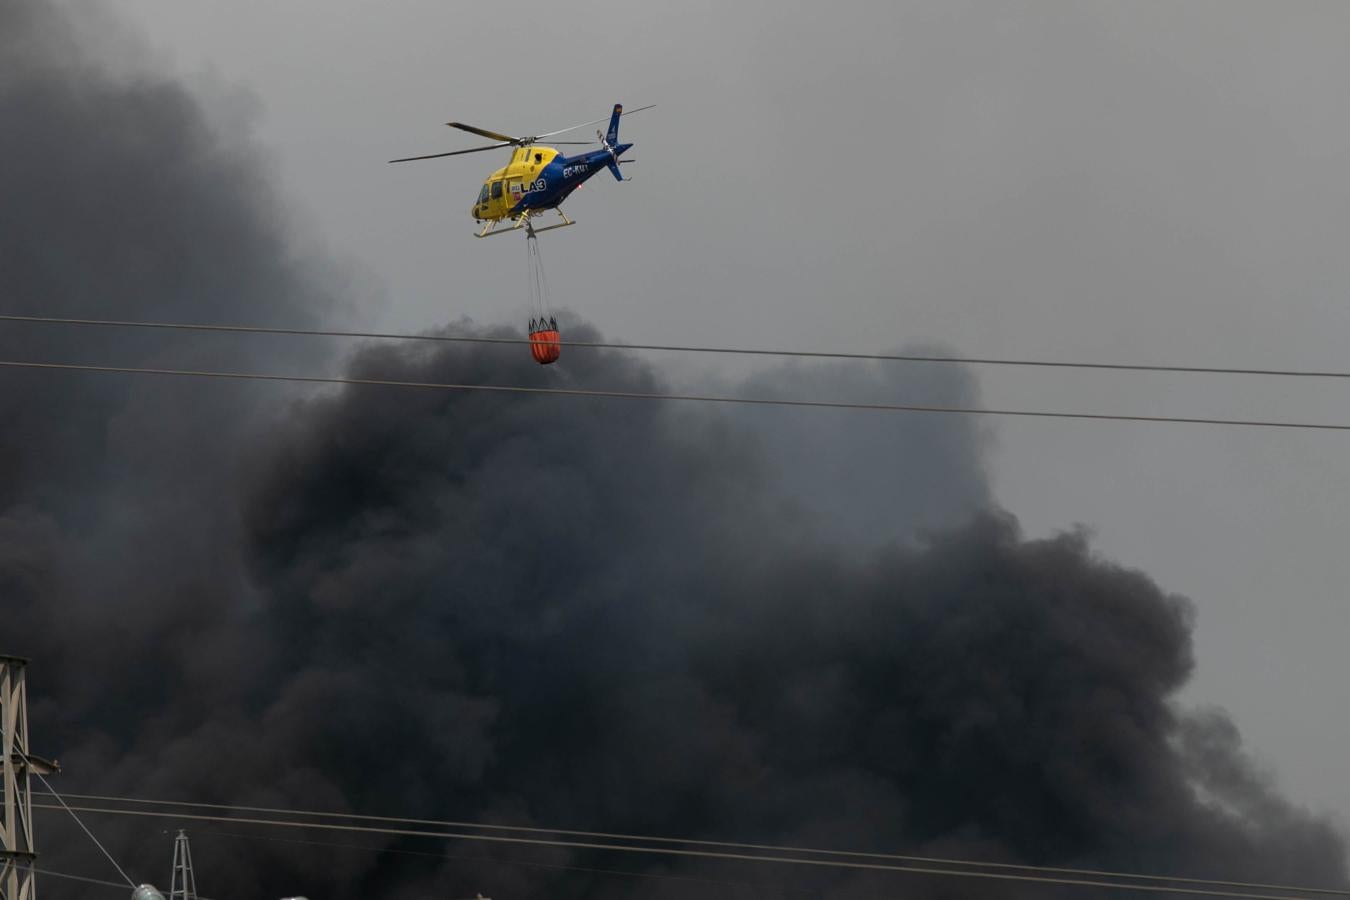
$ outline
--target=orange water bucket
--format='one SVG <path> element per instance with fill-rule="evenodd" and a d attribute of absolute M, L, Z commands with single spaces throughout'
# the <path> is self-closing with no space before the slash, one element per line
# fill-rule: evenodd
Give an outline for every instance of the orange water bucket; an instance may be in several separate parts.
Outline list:
<path fill-rule="evenodd" d="M 534 360 L 542 365 L 547 365 L 555 362 L 559 359 L 561 351 L 560 333 L 555 323 L 549 322 L 547 327 L 541 327 L 530 331 L 529 336 L 530 347 Z"/>

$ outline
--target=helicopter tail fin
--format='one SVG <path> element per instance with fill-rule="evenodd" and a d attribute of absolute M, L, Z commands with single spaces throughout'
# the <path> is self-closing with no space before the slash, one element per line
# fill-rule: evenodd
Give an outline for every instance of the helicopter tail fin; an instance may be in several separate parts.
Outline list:
<path fill-rule="evenodd" d="M 615 179 L 619 181 L 625 180 L 619 168 L 619 156 L 633 145 L 631 144 L 618 144 L 619 121 L 623 113 L 623 105 L 615 103 L 613 109 L 607 132 L 603 140 L 604 147 L 609 150 L 611 157 L 607 165 Z"/>

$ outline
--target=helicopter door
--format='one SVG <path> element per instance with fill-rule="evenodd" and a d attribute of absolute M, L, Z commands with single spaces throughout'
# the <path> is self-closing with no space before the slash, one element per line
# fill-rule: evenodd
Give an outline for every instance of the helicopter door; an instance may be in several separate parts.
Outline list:
<path fill-rule="evenodd" d="M 503 195 L 503 183 L 502 179 L 492 180 L 490 187 L 490 194 L 493 205 L 495 207 L 502 205 L 497 201 L 500 201 Z"/>

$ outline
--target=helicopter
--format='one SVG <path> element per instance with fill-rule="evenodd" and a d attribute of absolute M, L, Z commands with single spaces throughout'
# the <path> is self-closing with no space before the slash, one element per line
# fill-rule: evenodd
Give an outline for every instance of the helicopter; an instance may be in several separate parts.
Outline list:
<path fill-rule="evenodd" d="M 491 174 L 484 182 L 469 214 L 484 227 L 474 235 L 480 238 L 525 228 L 528 235 L 576 224 L 560 210 L 560 204 L 580 185 L 606 167 L 618 181 L 625 181 L 618 165 L 633 162 L 619 157 L 634 145 L 618 141 L 619 120 L 622 116 L 653 108 L 654 104 L 626 111 L 616 103 L 608 120 L 608 131 L 595 133 L 601 147 L 569 157 L 553 147 L 539 144 L 539 140 L 604 122 L 599 119 L 534 136 L 516 137 L 458 122 L 445 123 L 450 127 L 495 140 L 500 143 L 462 150 L 390 160 L 394 163 L 439 158 L 513 147 L 510 163 Z M 536 229 L 529 219 L 551 209 L 557 212 L 563 222 Z M 583 141 L 554 141 L 559 145 L 590 145 Z M 501 227 L 509 220 L 511 227 Z"/>

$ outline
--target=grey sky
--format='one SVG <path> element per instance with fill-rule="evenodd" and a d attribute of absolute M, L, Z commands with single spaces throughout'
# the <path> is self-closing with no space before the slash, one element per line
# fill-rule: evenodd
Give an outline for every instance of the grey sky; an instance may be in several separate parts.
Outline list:
<path fill-rule="evenodd" d="M 597 178 L 567 204 L 580 226 L 551 236 L 543 248 L 557 305 L 572 308 L 616 339 L 880 351 L 914 341 L 940 342 L 965 354 L 1104 360 L 1346 368 L 1350 130 L 1350 8 L 1341 2 L 762 2 L 445 4 L 440 2 L 103 0 L 169 64 L 274 152 L 282 184 L 310 226 L 371 288 L 352 320 L 383 327 L 429 327 L 458 317 L 524 323 L 523 251 L 516 240 L 473 241 L 466 209 L 495 155 L 386 167 L 386 158 L 472 145 L 441 124 L 452 118 L 510 132 L 537 132 L 604 115 L 612 101 L 660 106 L 625 121 L 624 138 L 636 142 L 630 185 Z M 1173 427 L 1007 421 L 995 425 L 995 495 L 1035 535 L 1082 522 L 1097 531 L 1100 549 L 1197 602 L 1198 673 L 1189 698 L 1224 705 L 1294 798 L 1350 819 L 1343 643 L 1350 621 L 1342 586 L 1349 580 L 1346 439 L 1328 435 Z M 989 406 L 1350 420 L 1343 385 L 996 371 L 979 373 Z M 117 62 L 135 68 L 141 39 L 129 35 Z"/>

